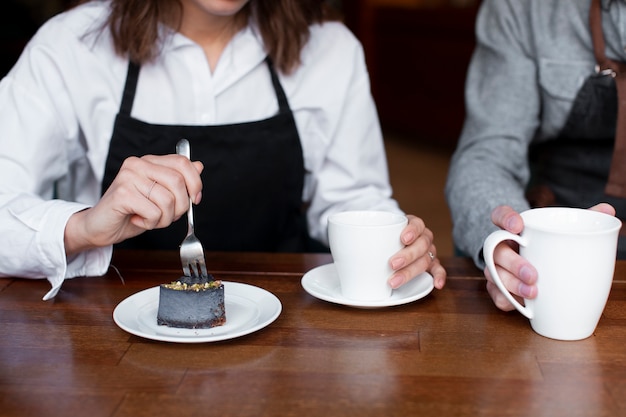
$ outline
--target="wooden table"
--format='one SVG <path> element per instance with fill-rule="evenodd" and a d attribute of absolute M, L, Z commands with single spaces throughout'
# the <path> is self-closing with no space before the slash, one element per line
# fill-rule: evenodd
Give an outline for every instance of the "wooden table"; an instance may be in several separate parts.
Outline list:
<path fill-rule="evenodd" d="M 554 341 L 535 334 L 522 314 L 499 312 L 488 298 L 480 272 L 465 258 L 444 259 L 450 277 L 445 288 L 411 304 L 383 309 L 355 309 L 318 300 L 302 290 L 300 280 L 304 272 L 331 261 L 329 255 L 313 254 L 298 255 L 209 253 L 206 259 L 212 273 L 223 280 L 248 283 L 269 290 L 279 298 L 284 309 L 276 321 L 258 332 L 227 341 L 197 344 L 158 342 L 131 335 L 115 325 L 111 314 L 118 303 L 134 293 L 176 278 L 180 274 L 177 253 L 116 252 L 113 262 L 125 280 L 124 284 L 113 270 L 104 277 L 68 280 L 55 300 L 46 303 L 40 299 L 50 287 L 46 280 L 0 279 L 0 416 L 20 416 L 248 416 L 625 416 L 626 408 L 626 262 L 619 262 L 609 302 L 594 336 L 578 342 Z"/>

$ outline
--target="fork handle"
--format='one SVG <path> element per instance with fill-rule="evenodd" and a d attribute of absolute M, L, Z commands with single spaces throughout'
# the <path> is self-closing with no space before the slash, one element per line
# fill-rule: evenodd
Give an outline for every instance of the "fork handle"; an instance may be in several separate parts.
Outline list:
<path fill-rule="evenodd" d="M 176 150 L 177 154 L 187 157 L 187 159 L 190 159 L 190 145 L 188 140 L 183 138 L 179 140 L 176 146 Z"/>
<path fill-rule="evenodd" d="M 184 156 L 188 159 L 190 159 L 190 145 L 188 140 L 183 138 L 179 140 L 176 146 L 176 150 L 177 154 Z M 189 206 L 187 215 L 188 219 L 188 230 L 190 231 L 194 229 L 194 224 L 192 204 L 192 200 L 190 195 L 189 200 Z"/>

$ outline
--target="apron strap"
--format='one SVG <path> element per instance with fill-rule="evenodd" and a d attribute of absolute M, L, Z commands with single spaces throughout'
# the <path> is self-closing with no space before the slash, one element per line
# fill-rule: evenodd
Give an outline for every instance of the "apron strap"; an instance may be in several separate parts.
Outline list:
<path fill-rule="evenodd" d="M 594 54 L 599 71 L 610 71 L 615 80 L 618 98 L 618 115 L 617 119 L 615 143 L 608 180 L 605 190 L 606 194 L 617 197 L 626 198 L 626 64 L 608 59 L 605 54 L 605 42 L 602 27 L 602 13 L 601 0 L 592 0 L 589 15 L 589 20 L 591 31 Z"/>
<path fill-rule="evenodd" d="M 139 65 L 131 60 L 129 62 L 126 80 L 119 112 L 125 115 L 130 116 L 132 110 L 138 78 L 140 67 Z"/>
<path fill-rule="evenodd" d="M 279 80 L 272 60 L 267 55 L 265 61 L 269 69 L 273 86 L 276 94 L 279 107 L 279 112 L 282 114 L 291 111 L 286 95 L 282 86 Z"/>

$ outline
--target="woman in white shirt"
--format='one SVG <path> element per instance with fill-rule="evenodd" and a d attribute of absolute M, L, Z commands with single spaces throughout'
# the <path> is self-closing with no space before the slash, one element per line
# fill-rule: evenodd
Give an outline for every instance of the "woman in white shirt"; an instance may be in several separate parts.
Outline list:
<path fill-rule="evenodd" d="M 0 84 L 0 224 L 4 240 L 0 244 L 0 274 L 36 278 L 46 277 L 54 287 L 44 298 L 54 297 L 66 277 L 102 275 L 108 269 L 113 244 L 139 248 L 176 249 L 185 234 L 184 218 L 191 196 L 195 206 L 197 234 L 207 250 L 310 251 L 326 244 L 327 220 L 330 213 L 351 209 L 401 210 L 391 196 L 382 138 L 360 44 L 342 24 L 328 20 L 321 0 L 284 0 L 272 2 L 249 0 L 91 0 L 48 21 L 28 44 L 18 62 Z M 436 288 L 443 288 L 446 275 L 436 256 L 432 233 L 419 218 L 409 215 L 410 221 L 401 238 L 407 246 L 390 260 L 395 271 L 389 282 L 396 288 L 427 269 L 434 276 Z M 174 154 L 176 142 L 183 136 L 190 141 L 194 163 Z"/>

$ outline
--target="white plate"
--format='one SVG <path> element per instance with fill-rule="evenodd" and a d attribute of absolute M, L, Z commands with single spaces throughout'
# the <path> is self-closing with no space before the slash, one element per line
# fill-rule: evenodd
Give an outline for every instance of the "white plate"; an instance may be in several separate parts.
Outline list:
<path fill-rule="evenodd" d="M 374 308 L 394 306 L 409 303 L 422 298 L 429 294 L 434 289 L 434 280 L 432 276 L 425 272 L 414 278 L 408 283 L 397 289 L 393 290 L 390 298 L 379 301 L 360 301 L 344 298 L 341 292 L 341 288 L 334 263 L 317 267 L 307 272 L 302 278 L 301 283 L 306 292 L 315 297 L 330 302 L 349 306 L 365 308 Z"/>
<path fill-rule="evenodd" d="M 157 325 L 157 314 L 159 298 L 159 287 L 153 287 L 142 291 L 130 296 L 118 304 L 113 313 L 114 322 L 124 330 L 135 335 L 154 340 L 184 343 L 196 343 L 220 341 L 239 337 L 260 330 L 274 321 L 281 314 L 282 306 L 277 297 L 264 289 L 241 283 L 222 281 L 224 285 L 226 321 L 224 325 L 207 329 L 185 329 Z"/>

